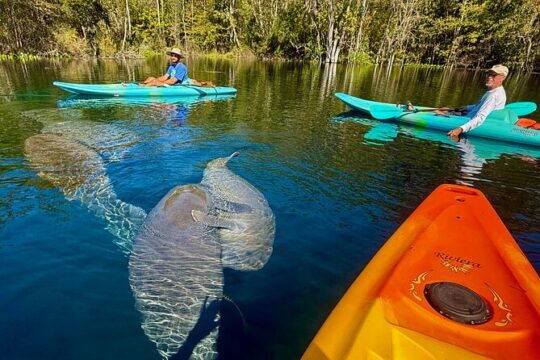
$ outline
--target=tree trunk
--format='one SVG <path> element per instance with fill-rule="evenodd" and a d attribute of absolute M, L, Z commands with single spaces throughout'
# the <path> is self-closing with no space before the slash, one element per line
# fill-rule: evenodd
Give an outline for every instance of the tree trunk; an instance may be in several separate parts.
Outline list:
<path fill-rule="evenodd" d="M 160 4 L 160 0 L 156 0 L 156 9 L 157 15 L 158 29 L 158 33 L 161 34 L 161 15 Z"/>
<path fill-rule="evenodd" d="M 234 16 L 235 4 L 235 0 L 231 0 L 229 4 L 229 15 L 228 13 L 229 20 L 229 24 L 231 31 L 230 37 L 232 42 L 236 45 L 237 49 L 241 47 L 238 36 L 236 28 L 236 24 Z"/>
<path fill-rule="evenodd" d="M 11 1 L 10 8 L 13 31 L 15 37 L 15 41 L 16 47 L 19 50 L 23 48 L 22 41 L 20 35 L 19 29 L 17 23 L 13 5 L 13 1 Z"/>
<path fill-rule="evenodd" d="M 339 55 L 341 50 L 341 44 L 345 36 L 346 32 L 344 24 L 344 16 L 349 13 L 352 0 L 348 1 L 346 6 L 343 7 L 339 13 L 336 13 L 336 8 L 334 0 L 330 0 L 328 3 L 329 7 L 327 19 L 328 23 L 327 38 L 325 44 L 325 54 L 326 52 L 325 62 L 330 63 L 337 63 L 339 59 Z"/>
<path fill-rule="evenodd" d="M 127 28 L 128 38 L 131 38 L 131 34 L 132 30 L 131 25 L 130 11 L 129 6 L 129 0 L 125 0 L 126 8 L 127 26 L 128 24 Z"/>
<path fill-rule="evenodd" d="M 125 44 L 128 37 L 129 36 L 130 38 L 131 30 L 130 16 L 129 7 L 129 0 L 125 0 L 126 8 L 126 16 L 124 19 L 124 34 L 123 36 L 121 49 L 123 53 L 125 50 Z"/>
<path fill-rule="evenodd" d="M 363 0 L 362 3 L 361 17 L 360 19 L 359 28 L 357 34 L 355 43 L 354 50 L 355 53 L 359 51 L 361 45 L 363 34 L 363 26 L 365 18 L 367 11 L 367 0 Z"/>

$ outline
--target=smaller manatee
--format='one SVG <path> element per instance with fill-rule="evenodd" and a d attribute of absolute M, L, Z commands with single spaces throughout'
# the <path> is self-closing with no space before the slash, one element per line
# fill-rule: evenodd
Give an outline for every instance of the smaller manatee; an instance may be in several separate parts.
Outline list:
<path fill-rule="evenodd" d="M 214 201 L 214 211 L 208 214 L 193 210 L 192 215 L 195 220 L 217 228 L 222 247 L 222 258 L 223 266 L 242 271 L 255 271 L 264 267 L 272 253 L 275 230 L 275 220 L 274 215 L 263 194 L 243 178 L 235 174 L 226 167 L 228 161 L 240 153 L 236 152 L 228 157 L 215 159 L 207 164 L 201 184 L 207 188 Z"/>

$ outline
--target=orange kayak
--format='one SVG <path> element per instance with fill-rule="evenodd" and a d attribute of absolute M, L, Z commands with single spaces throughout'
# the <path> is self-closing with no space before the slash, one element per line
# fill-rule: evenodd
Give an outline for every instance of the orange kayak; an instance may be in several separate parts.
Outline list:
<path fill-rule="evenodd" d="M 482 359 L 486 358 L 507 359 L 540 359 L 540 279 L 484 195 L 479 190 L 455 185 L 441 185 L 420 205 L 379 251 L 345 294 L 310 344 L 302 359 Z"/>

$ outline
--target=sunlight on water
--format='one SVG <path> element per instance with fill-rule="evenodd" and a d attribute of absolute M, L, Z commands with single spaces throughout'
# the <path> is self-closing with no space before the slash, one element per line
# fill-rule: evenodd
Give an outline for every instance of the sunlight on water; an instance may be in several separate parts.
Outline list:
<path fill-rule="evenodd" d="M 374 121 L 348 110 L 333 94 L 340 92 L 391 103 L 408 101 L 427 106 L 455 106 L 477 102 L 483 92 L 483 72 L 410 67 L 319 66 L 312 64 L 257 62 L 238 60 L 187 59 L 191 77 L 239 88 L 236 96 L 176 99 L 100 99 L 69 96 L 51 85 L 54 80 L 97 83 L 138 80 L 162 71 L 164 62 L 159 58 L 148 61 L 47 61 L 24 64 L 13 62 L 0 63 L 0 269 L 0 306 L 8 310 L 0 321 L 1 359 L 88 359 L 107 358 L 160 359 L 165 352 L 147 333 L 157 331 L 161 317 L 144 320 L 144 315 L 160 313 L 157 307 L 138 312 L 135 299 L 156 299 L 168 309 L 188 304 L 173 296 L 179 287 L 198 289 L 205 286 L 196 276 L 180 276 L 189 269 L 178 263 L 179 274 L 171 267 L 165 269 L 175 281 L 156 288 L 153 277 L 136 279 L 137 292 L 130 287 L 129 252 L 146 216 L 167 193 L 176 186 L 201 183 L 208 161 L 241 151 L 226 167 L 261 193 L 275 218 L 273 250 L 254 248 L 261 260 L 235 270 L 220 263 L 210 267 L 220 282 L 215 297 L 223 295 L 232 300 L 219 302 L 219 331 L 204 339 L 207 353 L 219 352 L 219 359 L 298 359 L 339 298 L 383 243 L 437 185 L 447 182 L 474 186 L 484 192 L 537 271 L 540 270 L 540 149 L 470 138 L 455 144 L 442 133 Z M 505 85 L 509 102 L 523 100 L 539 102 L 540 76 L 511 74 Z M 215 212 L 222 214 L 250 209 L 232 198 Z M 186 325 L 172 310 L 166 321 Z M 164 258 L 178 246 L 163 247 Z M 166 338 L 179 340 L 179 334 L 172 330 Z M 144 259 L 139 264 L 144 271 L 151 261 Z M 156 258 L 152 265 L 161 270 L 163 264 Z M 203 299 L 195 298 L 198 313 Z M 540 119 L 540 112 L 527 116 Z"/>

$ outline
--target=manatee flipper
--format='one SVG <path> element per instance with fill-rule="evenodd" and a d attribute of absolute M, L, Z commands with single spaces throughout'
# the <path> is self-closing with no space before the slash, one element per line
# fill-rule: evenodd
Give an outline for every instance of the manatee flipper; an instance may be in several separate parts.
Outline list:
<path fill-rule="evenodd" d="M 253 212 L 253 208 L 249 205 L 235 202 L 233 202 L 221 199 L 215 199 L 215 207 L 218 209 L 227 212 L 240 214 L 238 213 L 249 213 Z"/>
<path fill-rule="evenodd" d="M 203 213 L 202 211 L 196 210 L 192 210 L 191 214 L 195 222 L 200 222 L 209 227 L 222 228 L 237 231 L 243 231 L 245 227 L 241 225 L 237 222 L 227 219 L 222 218 L 212 215 Z"/>

